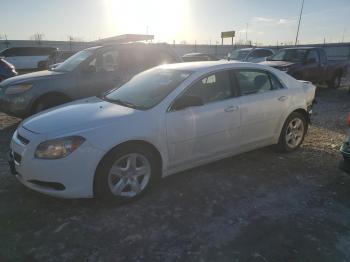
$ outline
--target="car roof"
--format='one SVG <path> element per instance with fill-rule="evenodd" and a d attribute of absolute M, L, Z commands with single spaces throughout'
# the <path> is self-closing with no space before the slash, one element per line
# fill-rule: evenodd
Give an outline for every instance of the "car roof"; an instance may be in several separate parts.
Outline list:
<path fill-rule="evenodd" d="M 271 51 L 271 49 L 267 48 L 241 48 L 243 49 L 238 49 L 238 51 L 245 51 L 260 50 L 267 50 Z"/>
<path fill-rule="evenodd" d="M 137 42 L 133 43 L 116 43 L 101 45 L 96 46 L 87 48 L 83 50 L 89 50 L 106 49 L 110 49 L 122 47 L 142 47 L 161 48 L 169 48 L 171 47 L 167 44 L 163 43 L 142 43 Z"/>
<path fill-rule="evenodd" d="M 321 49 L 322 48 L 315 47 L 292 47 L 288 48 L 283 48 L 286 50 L 296 50 L 294 49 L 305 50 L 317 49 Z"/>
<path fill-rule="evenodd" d="M 184 57 L 199 56 L 205 55 L 204 56 L 210 55 L 211 54 L 201 53 L 189 53 L 182 56 Z"/>
<path fill-rule="evenodd" d="M 181 70 L 188 71 L 201 72 L 205 72 L 223 69 L 228 69 L 233 68 L 231 69 L 240 68 L 248 68 L 263 69 L 267 69 L 270 67 L 262 65 L 251 63 L 236 61 L 218 60 L 220 61 L 211 61 L 191 62 L 179 63 L 171 64 L 167 64 L 156 67 L 159 68 L 168 69 Z"/>

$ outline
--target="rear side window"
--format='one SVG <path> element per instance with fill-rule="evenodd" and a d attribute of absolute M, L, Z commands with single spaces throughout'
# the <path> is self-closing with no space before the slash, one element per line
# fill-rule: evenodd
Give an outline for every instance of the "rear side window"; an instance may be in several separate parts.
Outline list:
<path fill-rule="evenodd" d="M 273 90 L 283 89 L 284 87 L 278 78 L 274 75 L 270 73 L 269 75 L 271 79 L 271 83 L 273 88 Z"/>
<path fill-rule="evenodd" d="M 267 72 L 259 70 L 255 70 L 246 69 L 242 70 L 238 70 L 236 73 L 237 80 L 239 84 L 241 95 L 246 95 L 263 93 L 271 91 L 277 89 L 279 89 L 281 84 L 277 82 L 274 85 L 272 81 L 271 82 L 270 76 Z M 277 79 L 274 80 L 277 81 Z"/>

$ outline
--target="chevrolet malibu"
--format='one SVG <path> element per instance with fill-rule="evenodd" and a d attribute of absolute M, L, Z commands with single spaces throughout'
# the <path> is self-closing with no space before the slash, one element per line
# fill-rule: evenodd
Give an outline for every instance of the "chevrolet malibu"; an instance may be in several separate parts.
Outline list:
<path fill-rule="evenodd" d="M 301 82 L 276 69 L 261 65 L 237 62 L 216 61 L 210 62 L 186 63 L 160 66 L 138 74 L 118 89 L 113 90 L 103 96 L 76 101 L 38 114 L 24 121 L 14 133 L 11 143 L 10 165 L 13 173 L 21 183 L 34 190 L 54 196 L 68 198 L 86 198 L 95 197 L 106 200 L 128 201 L 139 197 L 151 187 L 157 179 L 187 169 L 244 152 L 275 144 L 280 151 L 290 152 L 296 150 L 302 143 L 308 128 L 309 118 L 315 93 L 315 86 L 308 82 Z"/>

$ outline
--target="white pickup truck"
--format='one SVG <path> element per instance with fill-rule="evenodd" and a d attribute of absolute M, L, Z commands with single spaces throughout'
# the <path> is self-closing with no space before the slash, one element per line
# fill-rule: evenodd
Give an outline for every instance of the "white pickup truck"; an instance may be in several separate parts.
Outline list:
<path fill-rule="evenodd" d="M 45 62 L 48 58 L 51 53 L 58 50 L 57 48 L 49 47 L 12 47 L 2 51 L 0 54 L 0 57 L 4 57 L 8 62 L 15 66 L 16 70 L 23 70 L 21 71 L 40 69 L 40 64 Z"/>

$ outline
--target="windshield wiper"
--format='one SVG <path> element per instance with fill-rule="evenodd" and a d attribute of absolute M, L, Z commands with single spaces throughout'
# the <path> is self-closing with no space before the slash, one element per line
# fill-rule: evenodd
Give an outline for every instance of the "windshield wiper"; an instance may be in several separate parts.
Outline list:
<path fill-rule="evenodd" d="M 117 99 L 110 99 L 103 95 L 98 96 L 99 98 L 108 102 L 116 104 L 127 107 L 131 108 L 136 109 L 144 110 L 145 108 L 141 106 L 139 106 L 129 102 Z"/>

